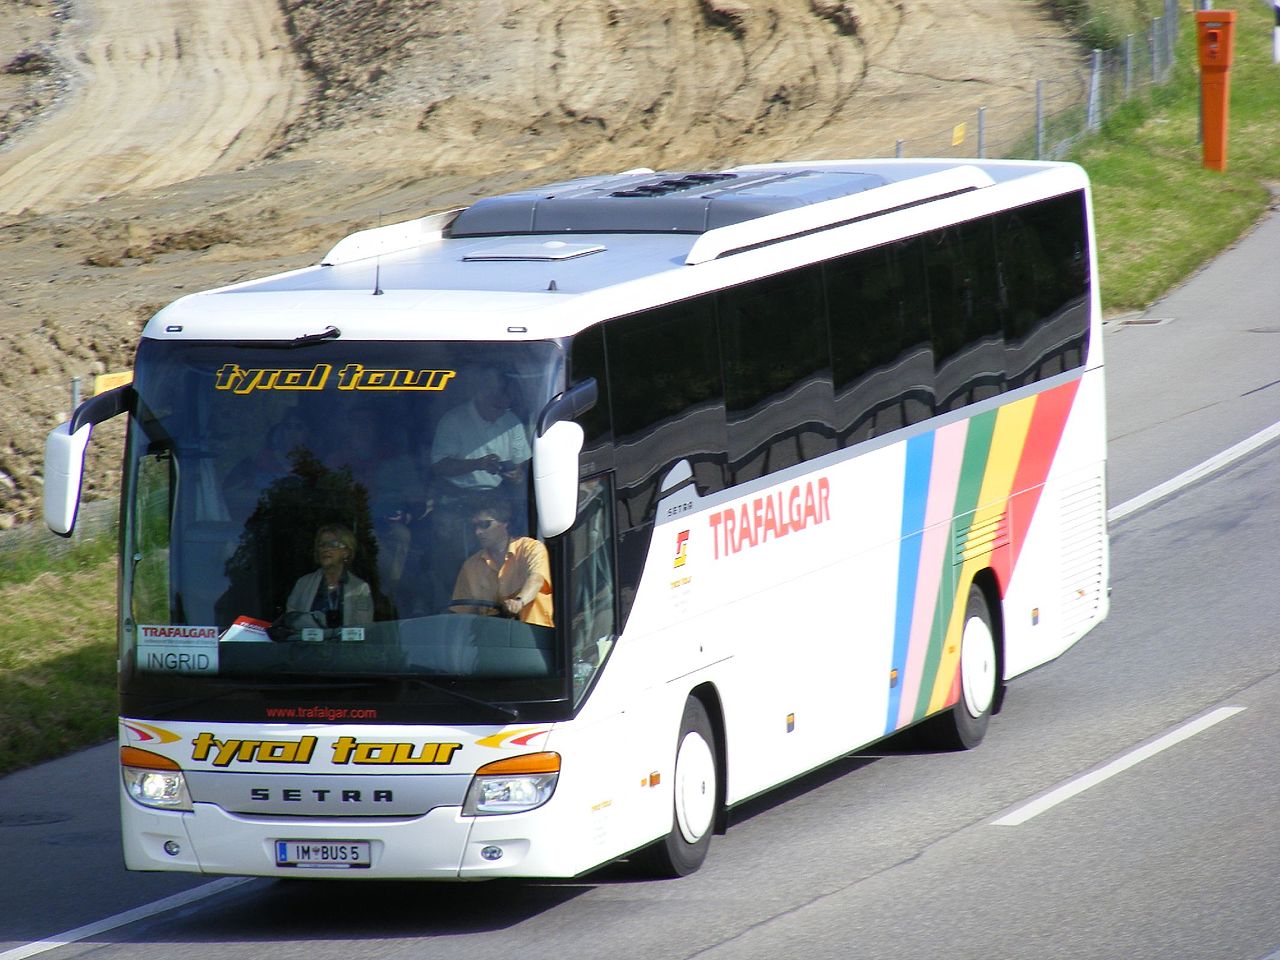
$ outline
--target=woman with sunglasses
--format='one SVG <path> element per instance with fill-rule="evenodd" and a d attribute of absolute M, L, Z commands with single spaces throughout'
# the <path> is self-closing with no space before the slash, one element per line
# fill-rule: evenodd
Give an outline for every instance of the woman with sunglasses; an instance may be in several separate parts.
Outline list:
<path fill-rule="evenodd" d="M 314 557 L 319 569 L 298 578 L 286 603 L 287 614 L 301 613 L 305 616 L 291 618 L 295 627 L 315 627 L 330 628 L 367 625 L 373 622 L 373 600 L 370 588 L 366 582 L 350 572 L 349 567 L 356 554 L 356 540 L 351 530 L 339 524 L 325 524 L 317 530 L 314 543 Z"/>

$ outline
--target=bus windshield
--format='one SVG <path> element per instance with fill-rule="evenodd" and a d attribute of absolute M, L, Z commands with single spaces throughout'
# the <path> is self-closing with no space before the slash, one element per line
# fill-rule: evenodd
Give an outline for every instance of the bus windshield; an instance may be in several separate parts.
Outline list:
<path fill-rule="evenodd" d="M 199 715 L 261 720 L 263 703 L 296 702 L 299 690 L 318 703 L 334 703 L 334 690 L 355 718 L 418 719 L 435 704 L 452 716 L 482 715 L 490 705 L 563 701 L 570 695 L 569 659 L 555 638 L 556 601 L 547 546 L 537 539 L 530 492 L 532 419 L 563 384 L 562 352 L 554 343 L 429 343 L 320 342 L 289 350 L 257 345 L 146 340 L 138 355 L 127 455 L 121 587 L 121 691 L 132 715 L 181 716 L 182 704 L 200 702 Z"/>

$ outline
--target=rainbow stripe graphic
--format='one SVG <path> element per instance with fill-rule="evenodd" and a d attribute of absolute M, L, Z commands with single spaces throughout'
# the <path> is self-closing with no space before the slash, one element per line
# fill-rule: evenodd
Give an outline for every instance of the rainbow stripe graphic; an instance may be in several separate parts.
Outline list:
<path fill-rule="evenodd" d="M 959 652 L 965 603 L 956 603 L 960 587 L 965 600 L 972 577 L 983 567 L 992 567 L 1002 592 L 1009 583 L 1080 382 L 1074 381 L 910 439 L 907 444 L 893 660 L 898 679 L 890 691 L 885 730 L 887 734 L 955 703 L 959 696 Z"/>

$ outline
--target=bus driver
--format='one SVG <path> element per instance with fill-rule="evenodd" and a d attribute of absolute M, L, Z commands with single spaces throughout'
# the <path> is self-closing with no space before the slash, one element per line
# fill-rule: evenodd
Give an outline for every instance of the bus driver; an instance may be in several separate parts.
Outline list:
<path fill-rule="evenodd" d="M 480 549 L 463 563 L 454 586 L 452 610 L 456 612 L 507 616 L 537 626 L 553 627 L 549 556 L 543 543 L 530 537 L 511 537 L 509 530 L 511 515 L 509 504 L 499 498 L 491 498 L 471 513 L 469 525 L 473 530 Z M 485 607 L 468 605 L 466 600 L 484 601 Z"/>

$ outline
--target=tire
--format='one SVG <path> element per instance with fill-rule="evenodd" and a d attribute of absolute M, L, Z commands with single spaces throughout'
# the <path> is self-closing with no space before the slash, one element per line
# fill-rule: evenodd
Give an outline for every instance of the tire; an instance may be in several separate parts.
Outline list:
<path fill-rule="evenodd" d="M 973 749 L 984 739 L 996 699 L 999 683 L 995 634 L 985 594 L 977 584 L 971 584 L 967 601 L 962 632 L 960 662 L 960 697 L 952 708 L 926 722 L 922 727 L 926 740 L 939 748 L 952 750 Z"/>
<path fill-rule="evenodd" d="M 691 697 L 686 703 L 677 740 L 673 777 L 673 805 L 671 830 L 666 836 L 641 852 L 638 858 L 640 866 L 650 875 L 668 878 L 684 877 L 695 872 L 705 861 L 713 832 L 721 794 L 720 773 L 716 759 L 716 735 L 705 708 L 700 700 Z"/>

